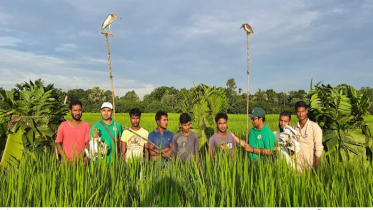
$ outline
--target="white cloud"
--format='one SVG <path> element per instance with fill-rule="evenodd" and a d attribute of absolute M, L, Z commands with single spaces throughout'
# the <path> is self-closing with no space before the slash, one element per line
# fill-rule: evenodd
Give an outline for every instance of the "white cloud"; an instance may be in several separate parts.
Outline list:
<path fill-rule="evenodd" d="M 22 40 L 15 37 L 11 37 L 8 36 L 4 37 L 0 37 L 0 47 L 12 47 L 17 46 L 17 44 L 22 42 Z"/>
<path fill-rule="evenodd" d="M 22 52 L 10 49 L 0 48 L 0 63 L 2 64 L 0 67 L 0 86 L 9 89 L 13 88 L 17 83 L 21 83 L 25 81 L 33 80 L 41 78 L 48 84 L 54 83 L 55 87 L 65 90 L 77 88 L 89 89 L 94 86 L 98 86 L 102 89 L 111 90 L 111 85 L 109 77 L 109 73 L 107 70 L 103 71 L 87 68 L 80 68 L 75 65 L 85 63 L 87 59 L 78 62 L 74 60 L 62 59 L 56 57 L 44 55 L 38 55 L 31 53 Z M 120 96 L 124 95 L 127 91 L 134 90 L 141 97 L 151 92 L 155 87 L 151 84 L 147 84 L 140 81 L 128 79 L 120 79 L 120 76 L 114 75 L 114 86 L 116 95 Z"/>
<path fill-rule="evenodd" d="M 76 50 L 77 49 L 77 45 L 73 44 L 64 44 L 60 47 L 56 48 L 56 51 L 59 52 L 72 52 Z"/>

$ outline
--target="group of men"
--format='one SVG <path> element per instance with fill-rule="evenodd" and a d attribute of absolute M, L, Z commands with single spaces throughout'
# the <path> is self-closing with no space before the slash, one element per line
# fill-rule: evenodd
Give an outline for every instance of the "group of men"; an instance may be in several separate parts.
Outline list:
<path fill-rule="evenodd" d="M 90 148 L 89 142 L 93 140 L 100 141 L 106 145 L 107 150 L 104 158 L 109 162 L 119 157 L 124 161 L 128 161 L 134 158 L 157 160 L 162 160 L 162 164 L 166 162 L 174 155 L 177 155 L 182 162 L 193 160 L 199 162 L 199 139 L 198 135 L 190 130 L 191 118 L 188 114 L 184 113 L 180 115 L 180 123 L 181 131 L 175 135 L 171 131 L 167 130 L 168 122 L 168 114 L 163 111 L 157 112 L 155 116 L 157 127 L 150 133 L 140 126 L 141 116 L 141 112 L 138 108 L 131 109 L 129 113 L 131 126 L 123 131 L 122 126 L 119 122 L 114 123 L 112 118 L 113 108 L 112 104 L 108 102 L 104 102 L 101 107 L 101 119 L 91 127 L 88 123 L 81 120 L 82 114 L 82 103 L 79 101 L 72 101 L 69 106 L 69 110 L 72 118 L 64 122 L 59 126 L 55 143 L 63 162 L 72 162 L 76 159 L 84 158 L 86 162 L 84 150 Z"/>
<path fill-rule="evenodd" d="M 133 109 L 129 112 L 131 127 L 123 130 L 121 124 L 112 119 L 113 108 L 112 104 L 108 102 L 104 102 L 101 107 L 101 120 L 91 127 L 88 123 L 81 120 L 82 114 L 82 103 L 79 101 L 72 101 L 69 106 L 71 119 L 62 123 L 58 129 L 56 141 L 57 149 L 62 158 L 63 162 L 67 161 L 71 162 L 75 159 L 84 158 L 84 150 L 89 148 L 89 142 L 93 139 L 100 139 L 101 142 L 107 145 L 107 151 L 105 155 L 108 162 L 115 159 L 119 156 L 124 161 L 128 161 L 134 158 L 155 160 L 153 161 L 161 160 L 163 164 L 170 160 L 173 155 L 183 162 L 194 161 L 199 162 L 199 139 L 198 135 L 190 130 L 191 122 L 191 117 L 186 113 L 181 114 L 179 119 L 181 131 L 174 135 L 172 132 L 167 129 L 168 123 L 168 116 L 166 112 L 162 111 L 157 112 L 155 116 L 157 127 L 150 133 L 140 126 L 141 117 L 141 113 L 139 109 Z M 265 111 L 257 106 L 249 116 L 253 125 L 248 136 L 248 143 L 244 140 L 240 139 L 231 132 L 227 133 L 228 123 L 228 115 L 224 113 L 218 113 L 215 118 L 217 132 L 210 137 L 208 144 L 209 144 L 210 158 L 215 159 L 216 151 L 221 151 L 226 152 L 228 156 L 233 158 L 236 144 L 237 143 L 247 151 L 247 157 L 252 160 L 260 160 L 274 154 L 279 143 L 279 139 L 285 128 L 291 121 L 291 112 L 281 112 L 279 120 L 279 131 L 272 132 L 265 122 Z M 307 117 L 308 111 L 306 104 L 302 101 L 295 103 L 295 109 L 299 122 L 293 127 L 297 134 L 297 140 L 300 145 L 300 149 L 296 156 L 296 166 L 299 171 L 313 167 L 317 167 L 321 157 L 323 149 L 322 142 L 322 133 L 321 128 Z M 289 155 L 293 156 L 295 152 L 290 152 Z"/>

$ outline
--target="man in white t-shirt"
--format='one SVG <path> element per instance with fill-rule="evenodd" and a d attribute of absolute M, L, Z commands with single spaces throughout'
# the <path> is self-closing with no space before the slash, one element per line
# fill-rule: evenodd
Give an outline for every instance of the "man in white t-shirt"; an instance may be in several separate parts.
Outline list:
<path fill-rule="evenodd" d="M 129 160 L 133 158 L 138 158 L 143 159 L 145 153 L 145 158 L 147 161 L 148 157 L 147 141 L 143 139 L 137 135 L 127 130 L 124 130 L 121 140 L 122 142 L 121 150 L 122 154 L 121 153 L 122 160 L 127 162 Z M 129 113 L 130 117 L 131 125 L 131 130 L 134 132 L 147 139 L 149 134 L 147 130 L 146 130 L 140 126 L 141 115 L 141 111 L 139 109 L 135 108 L 131 109 Z"/>
<path fill-rule="evenodd" d="M 285 111 L 280 114 L 279 121 L 279 130 L 273 132 L 275 136 L 275 141 L 276 153 L 281 159 L 285 159 L 286 163 L 288 164 L 295 169 L 296 164 L 295 163 L 296 156 L 300 149 L 300 143 L 297 141 L 296 136 L 297 132 L 291 127 L 290 128 L 291 118 L 291 113 L 287 111 Z"/>

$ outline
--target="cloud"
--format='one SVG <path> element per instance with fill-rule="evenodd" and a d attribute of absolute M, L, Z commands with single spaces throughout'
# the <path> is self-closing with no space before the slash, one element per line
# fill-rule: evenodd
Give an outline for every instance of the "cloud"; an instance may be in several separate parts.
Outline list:
<path fill-rule="evenodd" d="M 64 44 L 60 47 L 56 48 L 56 51 L 59 52 L 72 52 L 76 50 L 77 49 L 77 45 L 73 44 Z"/>
<path fill-rule="evenodd" d="M 7 36 L 9 37 L 0 37 L 0 47 L 13 47 L 22 42 L 22 40 L 15 37 L 11 37 Z"/>
<path fill-rule="evenodd" d="M 25 81 L 34 80 L 41 78 L 48 84 L 54 83 L 55 87 L 60 88 L 64 90 L 76 88 L 90 89 L 94 86 L 98 86 L 102 89 L 111 90 L 111 85 L 109 77 L 109 72 L 90 68 L 80 68 L 79 65 L 89 60 L 89 58 L 85 58 L 84 60 L 75 60 L 63 59 L 51 56 L 43 55 L 38 55 L 5 48 L 0 48 L 0 63 L 3 63 L 0 67 L 0 87 L 7 89 L 13 88 L 17 83 L 21 83 Z M 116 95 L 120 96 L 124 95 L 127 91 L 134 90 L 141 97 L 150 92 L 154 89 L 154 86 L 137 80 L 125 79 L 120 79 L 119 75 L 114 75 L 114 86 Z"/>

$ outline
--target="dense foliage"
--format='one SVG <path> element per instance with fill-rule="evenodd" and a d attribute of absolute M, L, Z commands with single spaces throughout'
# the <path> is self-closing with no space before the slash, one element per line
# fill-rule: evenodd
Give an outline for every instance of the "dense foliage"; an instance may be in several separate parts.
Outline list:
<path fill-rule="evenodd" d="M 67 106 L 62 104 L 59 92 L 53 85 L 44 86 L 42 80 L 37 80 L 33 82 L 17 84 L 15 89 L 7 91 L 0 95 L 2 99 L 2 107 L 0 110 L 0 121 L 1 127 L 0 131 L 1 141 L 6 143 L 0 151 L 2 155 L 0 166 L 5 167 L 9 165 L 17 165 L 23 154 L 32 152 L 49 151 L 54 149 L 54 142 L 59 124 L 63 121 L 68 109 Z"/>

